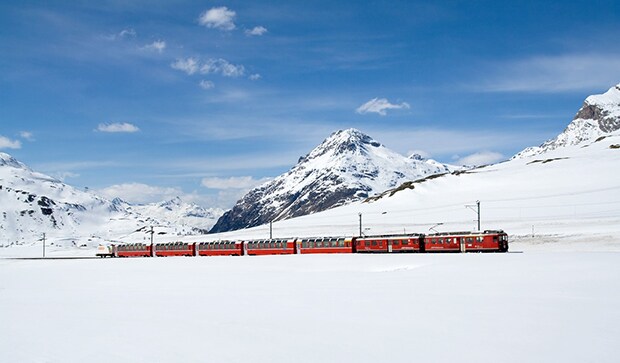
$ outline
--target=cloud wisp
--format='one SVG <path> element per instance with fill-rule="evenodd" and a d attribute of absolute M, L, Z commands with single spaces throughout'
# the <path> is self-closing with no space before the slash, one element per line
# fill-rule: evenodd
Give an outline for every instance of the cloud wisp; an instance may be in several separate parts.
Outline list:
<path fill-rule="evenodd" d="M 152 51 L 157 52 L 161 54 L 165 49 L 167 45 L 165 41 L 161 40 L 157 40 L 153 42 L 153 43 L 145 45 L 142 49 L 148 51 Z"/>
<path fill-rule="evenodd" d="M 480 151 L 464 157 L 455 156 L 455 163 L 459 165 L 474 166 L 480 166 L 484 165 L 493 164 L 505 159 L 505 157 L 501 153 L 489 151 Z"/>
<path fill-rule="evenodd" d="M 262 26 L 257 26 L 251 29 L 247 29 L 245 30 L 245 34 L 248 36 L 261 36 L 268 32 L 267 28 L 266 28 Z"/>
<path fill-rule="evenodd" d="M 387 116 L 387 110 L 394 109 L 409 109 L 410 105 L 405 102 L 398 104 L 393 104 L 389 102 L 386 98 L 373 98 L 367 102 L 356 109 L 356 112 L 360 114 L 372 113 L 376 113 L 382 116 Z"/>
<path fill-rule="evenodd" d="M 140 131 L 138 127 L 130 123 L 103 123 L 98 125 L 96 131 L 110 133 L 134 133 Z"/>
<path fill-rule="evenodd" d="M 29 131 L 21 131 L 19 134 L 21 138 L 30 141 L 35 141 L 33 133 Z"/>
<path fill-rule="evenodd" d="M 207 80 L 201 80 L 199 83 L 199 85 L 202 89 L 207 90 L 214 88 L 215 86 L 214 82 Z"/>
<path fill-rule="evenodd" d="M 568 54 L 556 56 L 538 56 L 497 65 L 497 70 L 492 72 L 492 76 L 483 82 L 472 87 L 475 91 L 490 92 L 525 92 L 554 93 L 578 91 L 588 92 L 594 89 L 607 89 L 620 79 L 620 54 Z"/>
<path fill-rule="evenodd" d="M 181 71 L 189 75 L 192 75 L 196 73 L 205 74 L 218 74 L 222 76 L 236 78 L 245 75 L 245 67 L 242 65 L 237 65 L 221 58 L 210 58 L 204 61 L 198 59 L 193 57 L 190 57 L 185 59 L 178 59 L 170 65 L 173 69 Z"/>
<path fill-rule="evenodd" d="M 208 28 L 218 29 L 224 31 L 233 31 L 236 27 L 234 20 L 236 15 L 235 11 L 231 10 L 224 6 L 220 7 L 215 7 L 203 12 L 200 16 L 199 20 L 199 24 Z"/>
<path fill-rule="evenodd" d="M 241 177 L 231 177 L 227 178 L 211 177 L 203 178 L 201 182 L 202 186 L 211 189 L 250 189 L 262 184 L 272 179 L 268 178 L 255 179 L 250 176 L 243 176 Z"/>
<path fill-rule="evenodd" d="M 4 136 L 0 135 L 0 149 L 20 149 L 21 147 L 21 142 L 18 140 L 12 140 Z"/>
<path fill-rule="evenodd" d="M 195 73 L 199 70 L 199 64 L 197 59 L 192 57 L 188 57 L 190 58 L 182 59 L 178 59 L 173 63 L 171 65 L 172 68 L 186 73 L 186 74 L 191 75 Z"/>

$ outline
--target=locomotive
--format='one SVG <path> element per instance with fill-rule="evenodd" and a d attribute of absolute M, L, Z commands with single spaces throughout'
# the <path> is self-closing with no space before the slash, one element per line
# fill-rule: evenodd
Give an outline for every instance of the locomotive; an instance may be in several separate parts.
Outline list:
<path fill-rule="evenodd" d="M 474 232 L 454 232 L 430 234 L 408 234 L 350 237 L 285 238 L 281 239 L 235 240 L 225 240 L 198 242 L 176 242 L 149 244 L 139 243 L 119 244 L 99 247 L 96 255 L 100 257 L 155 257 L 178 256 L 228 256 L 261 255 L 305 254 L 320 253 L 434 253 L 457 252 L 508 252 L 508 235 L 502 230 L 487 230 Z"/>

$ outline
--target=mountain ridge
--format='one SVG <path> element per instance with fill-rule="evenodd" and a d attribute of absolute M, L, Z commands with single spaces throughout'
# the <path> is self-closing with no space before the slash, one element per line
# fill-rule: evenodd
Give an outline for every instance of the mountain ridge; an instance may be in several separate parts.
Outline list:
<path fill-rule="evenodd" d="M 452 171 L 455 167 L 424 159 L 414 155 L 408 158 L 390 150 L 376 140 L 356 129 L 347 129 L 334 132 L 320 144 L 304 156 L 300 157 L 298 163 L 287 172 L 250 191 L 230 210 L 221 217 L 209 233 L 214 233 L 255 226 L 273 221 L 304 215 L 336 207 L 354 201 L 363 199 L 397 185 L 406 180 L 414 179 L 434 174 Z"/>

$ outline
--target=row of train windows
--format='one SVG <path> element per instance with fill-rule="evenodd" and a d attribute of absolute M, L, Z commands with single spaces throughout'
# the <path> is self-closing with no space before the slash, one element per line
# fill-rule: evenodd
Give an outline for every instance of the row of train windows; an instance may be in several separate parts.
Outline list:
<path fill-rule="evenodd" d="M 156 250 L 185 250 L 189 249 L 189 246 L 186 244 L 173 244 L 171 245 L 166 244 L 162 245 L 158 245 L 156 246 Z"/>
<path fill-rule="evenodd" d="M 248 242 L 247 244 L 247 248 L 250 249 L 256 249 L 277 248 L 287 248 L 287 242 L 281 241 L 273 241 L 269 242 Z"/>
<path fill-rule="evenodd" d="M 144 245 L 120 245 L 122 246 L 118 246 L 118 251 L 141 251 L 146 250 L 146 246 Z"/>
<path fill-rule="evenodd" d="M 431 242 L 433 244 L 440 244 L 447 243 L 445 244 L 454 243 L 458 243 L 458 239 L 447 238 L 443 239 L 442 238 L 438 239 L 432 239 Z M 480 237 L 469 237 L 463 238 L 466 243 L 473 243 L 474 241 L 478 242 L 482 242 L 483 241 L 483 237 L 478 236 Z"/>
<path fill-rule="evenodd" d="M 343 240 L 333 240 L 329 241 L 302 241 L 302 248 L 313 248 L 332 247 L 345 247 L 345 241 Z"/>
<path fill-rule="evenodd" d="M 360 241 L 360 244 L 363 244 L 363 246 L 368 247 L 372 246 L 383 245 L 384 241 L 378 241 L 375 240 L 371 241 Z M 392 246 L 397 246 L 401 245 L 405 246 L 409 245 L 409 241 L 407 240 L 393 240 L 389 242 L 391 242 Z"/>
<path fill-rule="evenodd" d="M 199 244 L 199 249 L 203 250 L 207 249 L 208 250 L 216 250 L 231 249 L 235 249 L 236 247 L 237 246 L 233 243 L 208 243 L 204 244 Z"/>

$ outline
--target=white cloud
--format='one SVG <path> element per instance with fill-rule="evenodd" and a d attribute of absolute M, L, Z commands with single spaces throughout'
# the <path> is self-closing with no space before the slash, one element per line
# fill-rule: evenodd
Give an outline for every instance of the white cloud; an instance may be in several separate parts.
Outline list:
<path fill-rule="evenodd" d="M 200 73 L 205 74 L 220 74 L 227 77 L 237 77 L 241 76 L 245 73 L 245 69 L 243 65 L 235 65 L 231 63 L 224 59 L 218 58 L 220 59 L 209 59 L 204 62 L 200 68 Z"/>
<path fill-rule="evenodd" d="M 8 138 L 0 135 L 0 149 L 20 149 L 21 147 L 21 142 L 18 140 L 11 140 Z"/>
<path fill-rule="evenodd" d="M 230 31 L 235 29 L 234 19 L 236 15 L 235 11 L 230 10 L 226 7 L 214 7 L 202 13 L 199 19 L 199 24 L 205 26 L 209 28 L 214 28 L 226 31 Z"/>
<path fill-rule="evenodd" d="M 138 127 L 132 124 L 128 123 L 111 123 L 107 124 L 99 124 L 97 130 L 101 132 L 116 133 L 133 133 L 139 131 Z"/>
<path fill-rule="evenodd" d="M 133 38 L 137 36 L 137 35 L 136 31 L 132 28 L 126 28 L 117 33 L 103 36 L 104 39 L 112 41 L 119 39 L 128 38 Z"/>
<path fill-rule="evenodd" d="M 199 85 L 201 88 L 206 90 L 214 88 L 215 86 L 214 82 L 207 80 L 201 80 L 199 84 Z"/>
<path fill-rule="evenodd" d="M 162 40 L 157 40 L 152 43 L 145 46 L 142 49 L 149 51 L 155 51 L 161 54 L 166 47 L 166 42 Z"/>
<path fill-rule="evenodd" d="M 253 74 L 249 76 L 249 78 L 250 80 L 255 81 L 260 79 L 263 77 L 259 74 Z"/>
<path fill-rule="evenodd" d="M 97 191 L 99 194 L 109 199 L 113 199 L 118 197 L 128 202 L 141 204 L 158 202 L 171 199 L 179 196 L 183 196 L 184 192 L 180 188 L 172 187 L 160 187 L 139 183 L 125 183 L 110 186 Z"/>
<path fill-rule="evenodd" d="M 253 177 L 249 176 L 244 176 L 240 177 L 236 177 L 224 178 L 213 177 L 203 178 L 201 184 L 206 187 L 212 189 L 250 189 L 271 180 L 271 178 L 254 179 Z"/>
<path fill-rule="evenodd" d="M 374 98 L 357 108 L 356 112 L 360 114 L 373 113 L 377 113 L 382 116 L 387 115 L 386 110 L 391 109 L 409 109 L 410 107 L 408 103 L 404 102 L 400 104 L 394 104 L 390 103 L 387 99 L 383 98 Z"/>
<path fill-rule="evenodd" d="M 174 69 L 179 70 L 191 75 L 197 72 L 204 74 L 219 74 L 226 77 L 239 77 L 245 75 L 245 67 L 242 65 L 235 65 L 224 59 L 220 58 L 210 58 L 204 61 L 191 57 L 186 59 L 178 59 L 170 65 Z"/>
<path fill-rule="evenodd" d="M 67 172 L 56 172 L 52 174 L 52 176 L 59 180 L 63 182 L 68 178 L 75 178 L 80 176 L 81 175 L 76 173 L 65 171 Z"/>
<path fill-rule="evenodd" d="M 124 29 L 118 34 L 121 38 L 126 37 L 136 37 L 137 33 L 136 32 L 133 28 L 127 28 L 129 29 Z"/>
<path fill-rule="evenodd" d="M 20 133 L 20 137 L 26 140 L 30 141 L 34 141 L 33 133 L 28 131 L 21 131 Z"/>
<path fill-rule="evenodd" d="M 496 70 L 491 72 L 492 76 L 482 83 L 473 86 L 474 90 L 486 92 L 561 92 L 578 91 L 589 92 L 595 90 L 603 91 L 614 85 L 620 78 L 620 54 L 568 54 L 556 56 L 540 56 L 496 65 Z"/>
<path fill-rule="evenodd" d="M 199 68 L 198 61 L 198 60 L 192 57 L 185 59 L 178 59 L 173 63 L 171 65 L 172 68 L 178 70 L 182 71 L 188 74 L 189 75 L 191 75 L 197 72 Z"/>
<path fill-rule="evenodd" d="M 496 163 L 506 158 L 501 154 L 496 152 L 488 151 L 482 151 L 463 157 L 455 156 L 454 159 L 457 159 L 455 164 L 461 165 L 478 166 Z"/>
<path fill-rule="evenodd" d="M 261 36 L 268 32 L 268 31 L 265 27 L 261 26 L 257 26 L 252 29 L 247 29 L 245 30 L 245 34 L 249 36 Z"/>

